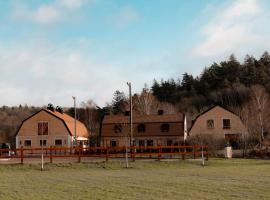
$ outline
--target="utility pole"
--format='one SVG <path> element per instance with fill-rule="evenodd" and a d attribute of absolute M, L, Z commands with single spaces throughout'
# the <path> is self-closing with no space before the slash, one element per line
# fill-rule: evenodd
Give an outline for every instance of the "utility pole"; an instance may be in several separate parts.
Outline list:
<path fill-rule="evenodd" d="M 76 117 L 76 98 L 77 97 L 73 96 L 72 97 L 74 101 L 74 131 L 75 137 L 74 141 L 75 143 L 75 147 L 77 147 L 77 142 L 76 127 L 76 120 L 77 122 Z"/>
<path fill-rule="evenodd" d="M 127 84 L 129 88 L 129 92 L 130 108 L 130 121 L 129 119 L 130 123 L 130 147 L 133 146 L 133 123 L 132 118 L 133 114 L 132 109 L 132 95 L 131 86 L 131 82 L 127 82 Z"/>
<path fill-rule="evenodd" d="M 41 125 L 42 129 L 41 127 L 41 147 L 42 145 L 41 149 L 42 147 L 41 158 L 41 169 L 43 172 L 44 166 L 44 162 L 43 147 L 43 132 L 44 130 L 43 125 L 44 127 L 44 122 L 41 123 L 42 127 Z"/>
<path fill-rule="evenodd" d="M 125 140 L 125 154 L 126 168 L 129 168 L 128 154 L 128 135 L 126 135 Z M 125 124 L 124 125 L 125 127 Z"/>

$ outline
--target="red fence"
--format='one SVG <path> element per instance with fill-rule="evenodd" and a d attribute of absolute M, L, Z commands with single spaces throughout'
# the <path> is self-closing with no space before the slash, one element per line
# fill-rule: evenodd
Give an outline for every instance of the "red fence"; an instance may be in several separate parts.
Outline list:
<path fill-rule="evenodd" d="M 19 159 L 21 164 L 24 164 L 24 159 L 35 158 L 40 158 L 43 152 L 43 158 L 49 158 L 51 164 L 54 158 L 69 158 L 74 157 L 78 159 L 78 162 L 81 162 L 81 158 L 85 157 L 94 158 L 105 158 L 107 162 L 109 158 L 123 158 L 127 156 L 134 161 L 140 158 L 153 158 L 158 160 L 168 158 L 177 158 L 181 159 L 201 157 L 203 155 L 206 160 L 208 160 L 208 146 L 151 146 L 143 147 L 134 146 L 130 147 L 69 147 L 62 147 L 38 148 L 24 148 L 22 147 L 18 149 L 0 149 L 0 159 L 6 158 L 11 159 L 15 158 Z"/>

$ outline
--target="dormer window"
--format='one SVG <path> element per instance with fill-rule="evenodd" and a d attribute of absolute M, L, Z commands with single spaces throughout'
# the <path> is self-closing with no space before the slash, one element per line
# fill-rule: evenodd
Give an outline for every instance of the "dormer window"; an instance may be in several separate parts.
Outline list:
<path fill-rule="evenodd" d="M 145 124 L 139 124 L 138 127 L 138 133 L 144 133 L 146 130 Z"/>
<path fill-rule="evenodd" d="M 48 135 L 48 122 L 38 122 L 38 135 Z"/>
<path fill-rule="evenodd" d="M 169 132 L 170 127 L 169 124 L 162 124 L 161 127 L 161 132 Z"/>
<path fill-rule="evenodd" d="M 116 124 L 114 127 L 114 133 L 122 133 L 122 126 L 120 124 Z"/>

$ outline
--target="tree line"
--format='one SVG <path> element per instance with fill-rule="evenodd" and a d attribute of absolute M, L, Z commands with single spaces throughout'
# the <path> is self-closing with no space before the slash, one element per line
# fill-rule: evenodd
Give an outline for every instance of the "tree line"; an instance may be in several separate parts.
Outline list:
<path fill-rule="evenodd" d="M 270 131 L 270 122 L 269 124 L 270 114 L 269 104 L 270 80 L 270 56 L 268 52 L 264 52 L 259 59 L 257 59 L 247 54 L 242 64 L 236 59 L 234 55 L 231 55 L 228 60 L 218 63 L 214 63 L 208 67 L 205 67 L 201 74 L 195 77 L 188 73 L 184 73 L 181 79 L 173 80 L 175 79 L 163 80 L 159 81 L 154 80 L 151 89 L 154 96 L 161 102 L 168 102 L 176 106 L 177 110 L 189 114 L 191 119 L 199 113 L 213 105 L 220 105 L 238 114 L 248 129 L 249 135 L 247 139 L 248 143 L 261 146 L 264 138 L 268 136 Z"/>
<path fill-rule="evenodd" d="M 236 59 L 234 55 L 231 55 L 228 60 L 217 63 L 213 63 L 210 67 L 205 67 L 201 74 L 195 77 L 189 73 L 184 73 L 182 79 L 173 80 L 173 79 L 157 81 L 155 80 L 151 87 L 154 97 L 155 95 L 160 102 L 169 102 L 175 105 L 180 104 L 186 104 L 187 101 L 199 111 L 206 106 L 214 104 L 219 104 L 225 106 L 238 106 L 248 101 L 250 96 L 250 87 L 253 85 L 260 85 L 264 87 L 269 94 L 270 90 L 270 56 L 268 52 L 266 52 L 258 59 L 257 59 L 247 54 L 242 64 Z"/>
<path fill-rule="evenodd" d="M 159 80 L 161 81 L 154 80 L 150 87 L 146 86 L 138 93 L 132 95 L 134 113 L 143 115 L 156 114 L 158 110 L 163 110 L 166 114 L 181 112 L 185 113 L 189 116 L 189 120 L 193 119 L 196 115 L 211 106 L 217 104 L 221 105 L 237 113 L 241 118 L 255 138 L 259 141 L 270 131 L 269 112 L 270 72 L 270 55 L 266 52 L 258 59 L 247 54 L 242 64 L 232 54 L 227 60 L 205 67 L 200 75 L 195 77 L 191 74 L 185 73 L 177 79 Z M 82 102 L 77 111 L 77 118 L 84 123 L 90 132 L 94 142 L 98 142 L 98 137 L 100 133 L 100 124 L 105 114 L 122 114 L 129 109 L 129 100 L 128 95 L 121 91 L 116 90 L 113 95 L 112 101 L 102 108 L 98 107 L 93 100 Z M 21 106 L 13 107 L 2 106 L 0 109 L 0 136 L 6 140 L 11 141 L 15 141 L 14 137 L 21 121 L 42 108 L 38 107 Z M 74 117 L 74 108 L 65 108 L 64 111 Z"/>

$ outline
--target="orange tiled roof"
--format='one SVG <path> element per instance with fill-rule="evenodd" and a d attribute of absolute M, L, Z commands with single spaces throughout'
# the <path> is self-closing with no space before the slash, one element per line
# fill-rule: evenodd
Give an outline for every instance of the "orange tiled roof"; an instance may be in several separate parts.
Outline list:
<path fill-rule="evenodd" d="M 162 115 L 134 115 L 133 118 L 133 123 L 155 123 L 160 122 L 158 123 L 169 122 L 183 122 L 183 114 L 166 114 Z M 129 123 L 129 116 L 119 115 L 107 115 L 104 117 L 103 124 L 122 123 Z"/>
<path fill-rule="evenodd" d="M 74 137 L 75 133 L 75 127 L 74 118 L 64 113 L 63 114 L 59 112 L 55 111 L 54 112 L 50 110 L 46 109 L 43 109 L 47 112 L 59 118 L 64 122 L 66 126 L 69 130 L 69 131 Z M 83 123 L 77 120 L 76 121 L 76 136 L 79 137 L 88 137 L 88 133 L 87 129 Z"/>

